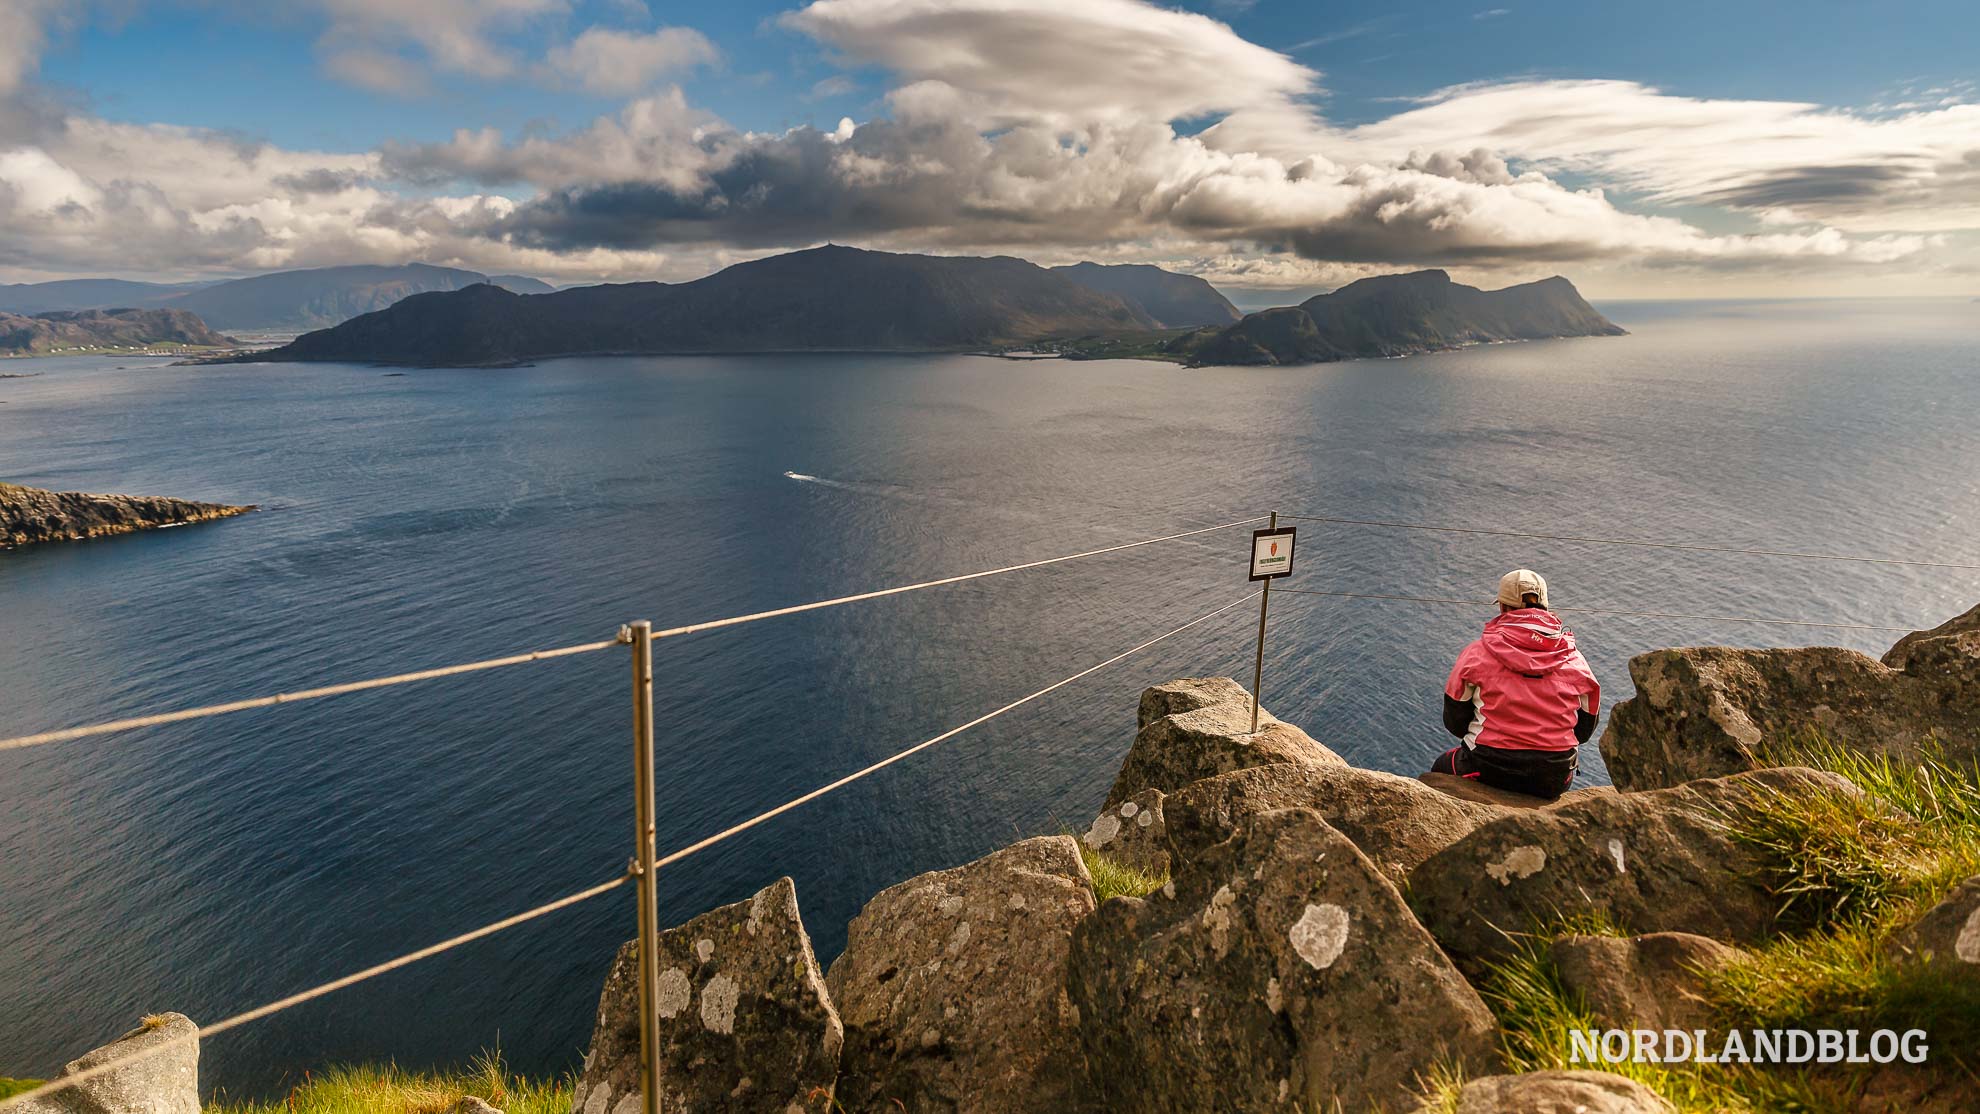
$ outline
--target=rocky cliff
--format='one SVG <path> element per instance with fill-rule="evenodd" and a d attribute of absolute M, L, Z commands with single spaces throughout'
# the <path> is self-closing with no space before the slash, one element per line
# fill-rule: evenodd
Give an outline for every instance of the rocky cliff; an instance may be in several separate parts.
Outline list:
<path fill-rule="evenodd" d="M 1773 1110 L 1751 1096 L 1794 1085 L 1841 1111 L 1964 1111 L 1960 1063 L 1980 1050 L 1969 1027 L 1938 1025 L 1946 1067 L 1889 1066 L 1757 1069 L 1662 1094 L 1636 1081 L 1536 1054 L 1535 1041 L 1565 1045 L 1568 1025 L 1723 1035 L 1761 1015 L 1740 1012 L 1739 991 L 1780 956 L 1802 956 L 1811 932 L 1857 941 L 1864 921 L 1810 918 L 1783 896 L 1806 882 L 1768 828 L 1802 807 L 1887 814 L 1895 804 L 1831 771 L 1792 767 L 1720 769 L 1644 792 L 1587 787 L 1546 802 L 1429 775 L 1419 780 L 1352 768 L 1322 743 L 1268 713 L 1250 734 L 1248 693 L 1229 679 L 1200 677 L 1145 691 L 1133 740 L 1099 814 L 1080 837 L 1042 837 L 893 886 L 866 905 L 823 983 L 844 1033 L 835 1070 L 806 1069 L 802 1101 L 782 1088 L 751 1097 L 729 1089 L 726 1109 L 771 1111 L 826 1102 L 845 1111 L 1252 1111 L 1671 1112 L 1673 1095 L 1695 1109 Z M 1918 887 L 1903 912 L 1886 912 L 1878 980 L 1952 980 L 1951 1002 L 1980 1003 L 1980 879 Z M 789 944 L 708 967 L 722 946 L 681 968 L 684 1016 L 725 977 L 750 986 L 764 966 L 787 972 L 738 1011 L 820 993 Z M 1892 652 L 1902 666 L 1931 661 L 1941 677 L 1980 678 L 1980 658 L 1947 656 L 1970 637 L 1964 620 L 1910 637 Z M 1929 1025 L 1934 1014 L 1906 990 L 1867 1008 L 1882 1025 Z M 792 1042 L 768 1039 L 735 1048 L 745 1078 L 768 1078 Z M 1879 730 L 1908 726 L 1879 753 L 1899 753 L 1929 712 L 1922 703 L 1879 709 Z M 1131 865 L 1149 879 L 1140 893 L 1106 894 L 1086 864 Z M 669 1089 L 720 1091 L 731 1078 L 706 1065 Z M 1840 1004 L 1785 1021 L 1815 1029 L 1855 1018 Z M 721 909 L 676 931 L 721 941 Z M 1619 754 L 1611 760 L 1623 785 L 1660 780 Z M 1927 819 L 1898 820 L 1925 847 Z"/>
<path fill-rule="evenodd" d="M 58 492 L 0 483 L 0 549 L 48 541 L 85 539 L 213 520 L 245 513 L 255 507 L 193 502 L 169 498 Z"/>
<path fill-rule="evenodd" d="M 1417 1114 L 1675 1114 L 1675 1110 L 1952 1114 L 1974 1110 L 1970 1070 L 1980 1056 L 1980 769 L 1949 760 L 1932 736 L 1948 721 L 1925 702 L 1884 702 L 1896 674 L 1956 687 L 1980 679 L 1979 610 L 1901 641 L 1875 670 L 1834 671 L 1823 657 L 1746 677 L 1739 710 L 1723 690 L 1689 691 L 1730 675 L 1673 673 L 1624 722 L 1624 737 L 1660 723 L 1659 746 L 1609 752 L 1617 784 L 1538 801 L 1431 775 L 1414 779 L 1355 769 L 1297 727 L 1269 715 L 1250 733 L 1248 692 L 1227 678 L 1189 678 L 1146 690 L 1118 777 L 1086 833 L 1029 838 L 969 863 L 913 877 L 874 896 L 850 926 L 845 952 L 821 973 L 789 878 L 661 934 L 655 1022 L 663 1035 L 659 1085 L 667 1110 L 999 1113 L 1413 1111 Z M 1740 739 L 1770 680 L 1797 694 L 1822 684 L 1837 771 L 1760 763 L 1730 770 L 1715 730 Z M 638 1008 L 630 943 L 611 963 L 571 1114 L 636 1110 Z M 1817 1029 L 1862 1029 L 1862 1058 L 1808 1054 L 1785 1063 L 1616 1064 L 1575 1060 L 1572 1039 L 1640 1031 L 1721 1051 Z M 1872 1029 L 1930 1042 L 1924 1058 L 1879 1057 Z M 1698 715 L 1710 720 L 1702 736 L 1667 730 Z M 1726 651 L 1688 650 L 1670 653 L 1724 663 Z M 157 1084 L 166 1099 L 185 1094 L 178 1077 Z M 1695 750 L 1703 776 L 1679 776 Z M 1123 889 L 1121 863 L 1143 872 Z"/>
<path fill-rule="evenodd" d="M 1489 292 L 1455 282 L 1441 269 L 1363 279 L 1295 306 L 1257 312 L 1224 329 L 1199 331 L 1171 342 L 1170 349 L 1194 365 L 1282 365 L 1324 362 L 1353 358 L 1399 356 L 1489 342 L 1625 334 L 1587 303 L 1568 280 L 1558 277 Z"/>
<path fill-rule="evenodd" d="M 1649 790 L 1778 764 L 1784 751 L 1815 740 L 1896 759 L 1914 756 L 1928 746 L 1965 765 L 1980 761 L 1980 606 L 1937 627 L 1901 638 L 1880 660 L 1837 647 L 1765 650 L 1700 647 L 1661 650 L 1634 657 L 1629 664 L 1636 695 L 1616 706 L 1599 745 L 1618 787 Z"/>

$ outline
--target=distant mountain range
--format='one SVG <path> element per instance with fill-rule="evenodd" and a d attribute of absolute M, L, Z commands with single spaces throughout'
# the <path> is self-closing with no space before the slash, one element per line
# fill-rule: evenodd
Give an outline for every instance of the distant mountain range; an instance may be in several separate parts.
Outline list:
<path fill-rule="evenodd" d="M 55 311 L 148 306 L 177 295 L 204 288 L 208 283 L 165 284 L 114 279 L 70 279 L 36 283 L 0 284 L 0 312 L 27 315 Z"/>
<path fill-rule="evenodd" d="M 139 307 L 85 315 L 37 309 L 29 317 L 0 312 L 0 352 L 25 355 L 62 349 L 151 344 L 226 345 L 233 342 L 207 327 L 277 331 L 323 326 L 260 358 L 483 367 L 563 355 L 738 353 L 792 351 L 958 351 L 1040 346 L 1077 358 L 1145 357 L 1203 365 L 1298 364 L 1407 354 L 1486 342 L 1622 334 L 1561 277 L 1489 292 L 1455 283 L 1441 269 L 1369 278 L 1294 305 L 1244 315 L 1203 279 L 1144 265 L 1077 264 L 1046 269 L 1020 259 L 910 255 L 828 246 L 749 261 L 691 282 L 611 284 L 555 290 L 539 280 L 422 265 L 343 267 L 284 272 L 193 288 L 108 280 L 79 280 L 0 287 L 0 311 L 55 302 L 139 302 Z"/>
<path fill-rule="evenodd" d="M 1313 363 L 1355 358 L 1398 356 L 1488 342 L 1625 334 L 1584 300 L 1568 280 L 1559 276 L 1489 292 L 1454 282 L 1442 269 L 1367 278 L 1294 306 L 1258 311 L 1227 327 L 1200 330 L 1167 343 L 1165 350 L 1193 365 L 1276 365 Z"/>
<path fill-rule="evenodd" d="M 210 329 L 198 316 L 183 310 L 159 309 L 115 309 L 109 310 L 55 311 L 25 316 L 0 311 L 0 355 L 16 356 L 41 355 L 65 351 L 118 348 L 183 347 L 232 347 L 235 341 Z"/>
<path fill-rule="evenodd" d="M 289 271 L 209 284 L 157 284 L 108 279 L 84 279 L 0 286 L 0 310 L 23 315 L 58 310 L 122 308 L 169 308 L 189 311 L 217 329 L 295 332 L 331 326 L 358 315 L 387 307 L 413 293 L 454 290 L 487 282 L 520 293 L 548 293 L 554 288 L 540 280 L 516 275 L 487 276 L 477 272 L 414 263 L 400 266 L 351 266 Z"/>
<path fill-rule="evenodd" d="M 1560 277 L 1490 292 L 1454 283 L 1443 270 L 1369 278 L 1295 306 L 1242 315 L 1204 280 L 1151 267 L 1085 264 L 1045 269 L 1019 259 L 904 255 L 833 246 L 790 253 L 736 265 L 691 283 L 602 285 L 522 297 L 488 285 L 409 297 L 393 306 L 302 337 L 254 358 L 447 366 L 491 366 L 566 355 L 744 353 L 791 351 L 957 351 L 1039 346 L 1079 358 L 1143 357 L 1177 360 L 1194 365 L 1293 364 L 1421 352 L 1483 342 L 1622 333 Z"/>
<path fill-rule="evenodd" d="M 1148 268 L 1071 267 L 1049 270 L 1020 259 L 905 255 L 829 246 L 744 262 L 690 283 L 601 285 L 526 297 L 488 286 L 412 297 L 385 309 L 306 336 L 262 358 L 461 366 L 502 364 L 560 355 L 732 353 L 788 351 L 953 351 L 1007 346 L 1063 336 L 1131 332 L 1232 320 L 1236 310 L 1205 281 Z M 1159 314 L 1146 307 L 1134 292 L 1145 291 L 1158 302 Z"/>

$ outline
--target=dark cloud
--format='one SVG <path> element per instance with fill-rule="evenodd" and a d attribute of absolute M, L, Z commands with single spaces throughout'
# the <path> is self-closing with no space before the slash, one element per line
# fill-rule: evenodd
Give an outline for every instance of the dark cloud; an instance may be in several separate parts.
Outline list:
<path fill-rule="evenodd" d="M 300 173 L 280 175 L 273 179 L 273 184 L 286 190 L 302 194 L 318 194 L 335 193 L 354 188 L 367 183 L 367 177 L 358 171 L 323 168 L 314 168 Z"/>
<path fill-rule="evenodd" d="M 1893 164 L 1860 163 L 1848 165 L 1799 167 L 1768 173 L 1738 185 L 1709 191 L 1700 199 L 1708 203 L 1740 208 L 1763 209 L 1779 207 L 1830 206 L 1859 203 L 1885 195 L 1896 185 L 1910 180 L 1914 175 L 1906 168 Z"/>

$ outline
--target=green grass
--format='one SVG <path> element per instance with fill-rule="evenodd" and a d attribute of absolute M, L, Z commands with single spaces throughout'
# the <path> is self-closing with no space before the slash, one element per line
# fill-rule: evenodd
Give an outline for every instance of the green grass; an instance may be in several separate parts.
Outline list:
<path fill-rule="evenodd" d="M 1791 933 L 1751 950 L 1718 973 L 1706 992 L 1717 1012 L 1741 1027 L 1923 1028 L 1932 1036 L 1934 1060 L 1949 1059 L 1980 1067 L 1980 989 L 1970 980 L 1947 979 L 1891 959 L 1886 947 L 1893 933 L 1914 922 L 1964 879 L 1980 874 L 1980 768 L 1949 759 L 1937 745 L 1902 763 L 1813 739 L 1778 750 L 1768 758 L 1841 773 L 1865 792 L 1860 798 L 1832 792 L 1795 796 L 1774 792 L 1732 823 L 1735 837 L 1760 850 L 1771 865 L 1773 887 L 1789 910 Z"/>
<path fill-rule="evenodd" d="M 1740 1064 L 1578 1063 L 1573 1060 L 1570 1033 L 1604 1028 L 1561 983 L 1548 940 L 1529 940 L 1507 958 L 1489 967 L 1479 990 L 1500 1021 L 1503 1053 L 1509 1071 L 1571 1070 L 1602 1071 L 1632 1079 L 1667 1099 L 1682 1114 L 1839 1114 L 1847 1108 L 1845 1099 L 1803 1074 L 1768 1074 Z"/>
<path fill-rule="evenodd" d="M 1162 887 L 1170 878 L 1166 875 L 1159 875 L 1129 866 L 1091 849 L 1083 841 L 1077 841 L 1080 855 L 1092 880 L 1096 900 L 1103 902 L 1115 896 L 1142 897 Z"/>
<path fill-rule="evenodd" d="M 572 1080 L 533 1081 L 511 1074 L 496 1053 L 478 1059 L 467 1071 L 458 1073 L 409 1072 L 392 1065 L 335 1067 L 319 1075 L 312 1075 L 282 1098 L 264 1101 L 231 1101 L 219 1095 L 205 1106 L 205 1114 L 443 1114 L 464 1096 L 473 1094 L 508 1114 L 569 1114 Z"/>
<path fill-rule="evenodd" d="M 1807 766 L 1840 774 L 1864 791 L 1861 796 L 1831 792 L 1792 794 L 1772 789 L 1730 821 L 1733 837 L 1758 850 L 1770 865 L 1770 887 L 1781 896 L 1790 927 L 1806 930 L 1874 923 L 1921 913 L 1964 879 L 1980 873 L 1980 769 L 1950 760 L 1936 744 L 1905 761 L 1861 753 L 1816 738 L 1775 748 L 1766 756 L 1769 763 Z"/>
<path fill-rule="evenodd" d="M 1449 1064 L 1438 1064 L 1418 1080 L 1414 1090 L 1419 1102 L 1410 1114 L 1458 1114 L 1462 1089 L 1467 1080 L 1462 1070 Z"/>
<path fill-rule="evenodd" d="M 0 1077 L 0 1101 L 32 1089 L 40 1085 L 43 1081 L 37 1080 Z"/>
<path fill-rule="evenodd" d="M 1980 873 L 1980 769 L 1951 760 L 1936 746 L 1902 763 L 1811 739 L 1769 752 L 1768 763 L 1806 766 L 1842 774 L 1864 792 L 1766 793 L 1727 818 L 1731 836 L 1758 851 L 1784 912 L 1782 936 L 1752 947 L 1705 978 L 1704 995 L 1722 1030 L 1787 1028 L 1925 1029 L 1930 1035 L 1932 1059 L 1926 1070 L 1964 1074 L 1980 1066 L 1980 987 L 1899 963 L 1886 953 L 1891 934 L 1914 921 L 1964 879 Z M 1508 1068 L 1520 1071 L 1579 1068 L 1609 1071 L 1636 1080 L 1665 1097 L 1681 1112 L 1821 1112 L 1846 1110 L 1860 1081 L 1846 1068 L 1813 1071 L 1728 1064 L 1572 1064 L 1568 1033 L 1599 1026 L 1562 984 L 1551 958 L 1550 937 L 1568 933 L 1617 934 L 1619 928 L 1598 918 L 1576 917 L 1542 927 L 1480 981 L 1481 992 L 1500 1019 Z"/>

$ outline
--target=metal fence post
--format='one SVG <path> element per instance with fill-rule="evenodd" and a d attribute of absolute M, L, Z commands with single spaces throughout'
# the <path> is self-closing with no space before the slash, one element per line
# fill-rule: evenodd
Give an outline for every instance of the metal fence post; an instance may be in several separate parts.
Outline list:
<path fill-rule="evenodd" d="M 1254 672 L 1253 695 L 1250 732 L 1255 735 L 1258 729 L 1262 682 L 1262 670 L 1271 579 L 1266 579 L 1263 583 Z M 1277 529 L 1277 511 L 1272 511 L 1267 529 Z"/>
<path fill-rule="evenodd" d="M 632 865 L 637 895 L 641 1081 L 643 1114 L 659 1114 L 659 1039 L 656 1010 L 659 967 L 657 909 L 657 837 L 654 813 L 656 803 L 651 636 L 651 621 L 637 621 L 627 626 L 631 648 L 635 777 L 635 851 Z"/>

